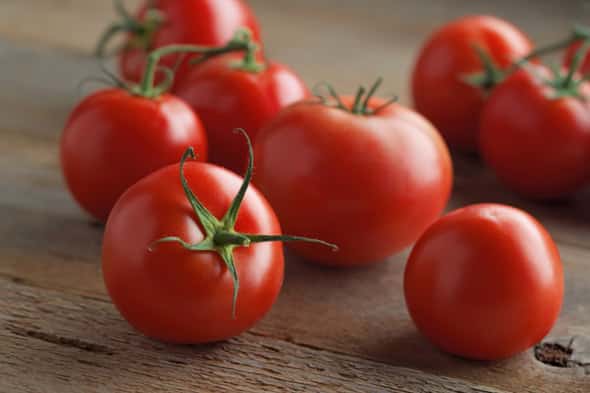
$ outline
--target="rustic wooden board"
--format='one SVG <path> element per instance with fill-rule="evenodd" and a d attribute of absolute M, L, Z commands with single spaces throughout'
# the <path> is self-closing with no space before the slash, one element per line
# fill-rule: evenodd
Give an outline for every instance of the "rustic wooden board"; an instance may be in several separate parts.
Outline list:
<path fill-rule="evenodd" d="M 223 391 L 480 392 L 590 392 L 590 367 L 554 368 L 536 361 L 532 350 L 507 361 L 487 363 L 471 362 L 442 354 L 417 334 L 406 313 L 401 288 L 405 252 L 376 267 L 341 271 L 317 267 L 289 255 L 284 289 L 273 311 L 248 334 L 222 344 L 203 347 L 168 346 L 142 338 L 127 327 L 107 300 L 100 272 L 100 248 L 102 229 L 80 212 L 64 189 L 59 172 L 56 143 L 66 115 L 79 96 L 76 87 L 82 78 L 99 70 L 95 61 L 83 54 L 108 12 L 107 2 L 42 0 L 0 1 L 0 36 L 11 38 L 0 42 L 0 190 L 0 369 L 0 392 L 137 391 Z M 387 74 L 392 91 L 404 91 L 413 49 L 434 22 L 458 13 L 431 0 L 423 16 L 405 2 L 372 0 L 373 8 L 360 8 L 354 0 L 339 1 L 338 13 L 327 3 L 276 1 L 266 8 L 261 0 L 252 2 L 261 15 L 272 53 L 301 72 L 310 83 L 327 77 L 347 89 L 378 74 Z M 590 248 L 590 190 L 565 203 L 546 205 L 525 202 L 503 189 L 474 158 L 460 157 L 456 161 L 456 185 L 451 207 L 477 202 L 494 201 L 515 204 L 538 216 L 558 241 L 566 270 L 567 290 L 563 314 L 548 340 L 576 338 L 574 345 L 576 363 L 590 363 L 586 338 L 590 337 L 590 313 L 588 308 Z M 571 7 L 559 7 L 550 2 L 541 2 L 527 14 L 524 7 L 516 5 L 510 15 L 542 38 L 551 34 L 533 18 L 553 14 L 553 29 L 564 27 L 583 8 L 574 0 Z M 47 18 L 44 26 L 39 15 L 27 15 L 39 22 L 23 31 L 16 22 L 30 5 Z M 505 0 L 487 6 L 490 11 L 508 14 Z M 477 0 L 471 6 L 473 12 L 486 3 Z M 278 46 L 283 39 L 291 45 L 287 48 Z M 290 24 L 280 23 L 288 12 Z M 40 48 L 48 43 L 59 49 Z M 69 37 L 78 28 L 82 34 Z M 457 0 L 445 4 L 464 4 Z"/>

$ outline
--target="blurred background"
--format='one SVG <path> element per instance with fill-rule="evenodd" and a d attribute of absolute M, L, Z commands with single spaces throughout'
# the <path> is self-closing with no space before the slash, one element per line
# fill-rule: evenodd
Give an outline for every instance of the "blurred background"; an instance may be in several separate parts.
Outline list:
<path fill-rule="evenodd" d="M 585 0 L 323 0 L 249 0 L 260 21 L 269 56 L 292 66 L 311 85 L 320 80 L 329 80 L 343 92 L 350 92 L 361 83 L 369 83 L 381 74 L 385 79 L 386 93 L 397 93 L 403 101 L 408 101 L 408 75 L 417 50 L 432 30 L 455 17 L 476 13 L 494 14 L 515 23 L 537 42 L 542 44 L 563 36 L 573 24 L 587 22 L 590 18 L 590 2 Z M 90 53 L 106 24 L 115 18 L 111 0 L 0 0 L 0 40 L 44 47 L 57 47 L 76 54 Z M 127 7 L 134 10 L 139 0 L 126 0 Z M 10 75 L 10 78 L 27 78 L 27 69 L 22 69 L 21 75 Z"/>

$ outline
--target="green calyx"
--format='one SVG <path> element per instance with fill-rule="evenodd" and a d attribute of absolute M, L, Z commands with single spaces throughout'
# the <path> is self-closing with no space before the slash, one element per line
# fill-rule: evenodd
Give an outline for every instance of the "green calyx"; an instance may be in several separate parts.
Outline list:
<path fill-rule="evenodd" d="M 563 71 L 561 67 L 557 66 L 551 67 L 552 73 L 552 78 L 544 79 L 544 83 L 549 86 L 552 87 L 555 93 L 551 98 L 557 99 L 567 97 L 572 97 L 580 99 L 587 99 L 581 92 L 581 86 L 590 79 L 590 75 L 586 75 L 581 77 L 576 77 L 576 76 L 583 64 L 585 58 L 589 52 L 590 48 L 590 38 L 588 38 L 583 41 L 581 46 L 577 50 L 567 71 Z"/>
<path fill-rule="evenodd" d="M 143 21 L 135 18 L 126 10 L 121 0 L 114 0 L 114 7 L 120 19 L 109 26 L 102 35 L 96 47 L 95 52 L 98 57 L 104 57 L 106 54 L 106 49 L 111 40 L 120 33 L 130 34 L 131 38 L 123 49 L 138 49 L 148 51 L 151 49 L 154 36 L 160 27 L 165 21 L 163 16 L 159 10 L 153 6 L 153 0 L 146 11 Z"/>
<path fill-rule="evenodd" d="M 352 106 L 348 107 L 343 103 L 339 95 L 333 87 L 332 85 L 326 82 L 319 82 L 313 89 L 314 95 L 319 98 L 322 105 L 340 109 L 355 115 L 366 116 L 372 116 L 378 114 L 380 111 L 396 102 L 399 99 L 395 96 L 376 108 L 372 109 L 370 107 L 370 101 L 375 95 L 377 91 L 383 82 L 383 78 L 379 77 L 371 87 L 367 90 L 364 86 L 360 86 L 355 96 Z M 320 91 L 322 87 L 326 89 L 328 93 L 328 96 L 324 95 L 324 92 Z"/>
<path fill-rule="evenodd" d="M 150 246 L 150 251 L 157 245 L 163 243 L 176 243 L 187 250 L 198 252 L 208 251 L 216 252 L 224 262 L 233 279 L 232 315 L 235 319 L 236 313 L 236 307 L 240 283 L 232 251 L 237 247 L 248 247 L 253 243 L 280 241 L 300 241 L 325 245 L 337 251 L 337 246 L 320 240 L 297 236 L 281 235 L 268 235 L 240 233 L 235 230 L 239 210 L 251 180 L 253 168 L 253 151 L 250 139 L 244 129 L 237 129 L 247 140 L 249 152 L 249 163 L 240 189 L 222 219 L 217 218 L 201 203 L 188 184 L 184 174 L 184 168 L 186 161 L 190 158 L 195 159 L 195 154 L 192 147 L 187 149 L 180 162 L 180 178 L 183 189 L 190 204 L 205 233 L 205 238 L 197 244 L 191 244 L 176 236 L 167 236 L 157 240 Z"/>
<path fill-rule="evenodd" d="M 242 28 L 237 30 L 231 40 L 225 45 L 217 47 L 213 47 L 190 45 L 170 45 L 158 48 L 153 51 L 148 55 L 144 74 L 141 83 L 133 88 L 131 92 L 136 95 L 151 99 L 156 98 L 167 91 L 172 86 L 174 78 L 174 71 L 165 67 L 157 66 L 162 57 L 174 54 L 195 54 L 200 56 L 190 62 L 193 64 L 200 64 L 214 57 L 233 52 L 244 52 L 244 58 L 239 62 L 234 65 L 234 68 L 249 72 L 259 72 L 264 70 L 265 65 L 257 62 L 256 57 L 258 46 L 252 39 L 252 33 L 246 28 Z M 163 71 L 166 79 L 160 84 L 154 87 L 155 76 L 157 71 Z M 179 65 L 181 58 L 176 64 Z"/>
<path fill-rule="evenodd" d="M 481 72 L 464 75 L 461 78 L 464 82 L 474 87 L 481 89 L 485 94 L 489 94 L 493 88 L 504 81 L 510 75 L 532 60 L 557 51 L 562 50 L 579 41 L 587 41 L 590 37 L 590 29 L 582 26 L 576 26 L 566 38 L 548 45 L 536 48 L 525 56 L 515 61 L 506 69 L 502 69 L 496 65 L 493 59 L 487 51 L 478 46 L 474 46 L 474 49 L 481 61 L 483 68 Z M 566 88 L 560 87 L 561 92 L 567 92 L 571 90 L 572 86 Z M 556 82 L 561 85 L 566 80 Z M 571 67 L 577 70 L 577 67 Z M 578 90 L 576 86 L 574 90 Z"/>

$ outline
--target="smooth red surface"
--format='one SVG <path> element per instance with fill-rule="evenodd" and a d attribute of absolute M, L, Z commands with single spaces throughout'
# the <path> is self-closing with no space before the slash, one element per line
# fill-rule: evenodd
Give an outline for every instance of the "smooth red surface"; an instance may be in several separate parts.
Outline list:
<path fill-rule="evenodd" d="M 61 160 L 62 170 L 69 189 L 76 200 L 86 211 L 99 220 L 104 222 L 119 196 L 130 186 L 145 176 L 160 168 L 178 162 L 187 147 L 194 146 L 200 160 L 207 160 L 207 145 L 205 132 L 198 117 L 183 101 L 171 95 L 165 95 L 153 100 L 134 96 L 121 89 L 108 89 L 88 96 L 71 113 L 61 138 Z"/>
<path fill-rule="evenodd" d="M 236 69 L 235 65 L 239 63 L 243 55 L 233 54 L 210 60 L 192 69 L 180 79 L 174 92 L 188 103 L 198 114 L 206 129 L 209 143 L 210 161 L 241 174 L 245 171 L 248 158 L 246 146 L 240 138 L 235 138 L 232 131 L 238 127 L 246 130 L 252 140 L 255 141 L 260 128 L 276 116 L 281 109 L 308 96 L 308 89 L 298 76 L 286 67 L 276 63 L 270 63 L 265 70 L 257 73 L 249 72 Z"/>
<path fill-rule="evenodd" d="M 188 44 L 210 46 L 226 45 L 238 28 L 247 27 L 252 31 L 254 40 L 260 42 L 260 29 L 253 13 L 247 5 L 241 0 L 154 0 L 154 6 L 164 15 L 165 21 L 155 35 L 152 49 L 173 44 Z M 119 64 L 122 76 L 129 81 L 139 82 L 142 78 L 146 60 L 146 53 L 142 50 L 127 50 L 122 52 L 119 58 Z M 179 56 L 171 55 L 164 58 L 160 64 L 173 68 Z M 191 66 L 187 63 L 189 55 L 177 71 L 178 78 Z M 144 4 L 137 13 L 139 20 L 143 19 L 146 9 Z"/>
<path fill-rule="evenodd" d="M 302 102 L 287 108 L 258 135 L 255 147 L 255 182 L 271 203 L 277 213 L 286 232 L 320 239 L 336 244 L 340 249 L 336 252 L 315 245 L 289 244 L 296 251 L 310 260 L 332 265 L 358 265 L 379 261 L 413 243 L 427 226 L 436 220 L 448 201 L 452 182 L 452 166 L 447 148 L 433 126 L 418 114 L 395 103 L 373 116 L 360 116 L 313 102 Z M 384 102 L 379 99 L 371 99 L 370 108 L 376 108 Z M 351 98 L 344 98 L 344 102 L 351 103 Z"/>
<path fill-rule="evenodd" d="M 188 251 L 176 243 L 158 244 L 151 253 L 148 248 L 153 242 L 165 236 L 178 236 L 190 243 L 196 243 L 203 239 L 203 231 L 181 187 L 178 165 L 172 165 L 148 176 L 129 189 L 117 203 L 107 223 L 103 244 L 102 267 L 105 282 L 113 303 L 131 325 L 147 336 L 167 342 L 182 343 L 200 343 L 224 340 L 245 331 L 266 314 L 276 299 L 282 284 L 284 264 L 281 242 L 252 244 L 249 248 L 239 247 L 233 249 L 240 285 L 236 308 L 236 318 L 232 319 L 232 302 L 233 284 L 231 276 L 222 259 L 214 252 Z M 189 185 L 205 207 L 217 217 L 222 218 L 239 189 L 242 179 L 225 169 L 208 164 L 190 162 L 185 165 L 185 172 Z M 281 234 L 280 226 L 272 209 L 264 198 L 254 187 L 250 187 L 239 212 L 236 230 L 247 233 Z"/>
<path fill-rule="evenodd" d="M 549 234 L 533 217 L 520 210 L 503 205 L 483 204 L 467 207 L 448 214 L 429 228 L 416 244 L 407 263 L 404 279 L 404 287 L 406 303 L 411 316 L 419 330 L 434 344 L 447 352 L 469 358 L 484 360 L 494 360 L 506 358 L 525 350 L 537 343 L 547 334 L 557 319 L 563 301 L 564 279 L 559 253 Z"/>
<path fill-rule="evenodd" d="M 480 142 L 480 150 L 485 161 L 495 172 L 498 178 L 507 186 L 525 196 L 540 199 L 547 199 L 564 197 L 578 190 L 590 181 L 590 101 L 572 97 L 555 99 L 555 90 L 542 82 L 541 78 L 550 78 L 550 71 L 540 66 L 535 66 L 534 73 L 524 70 L 517 72 L 495 89 L 490 97 L 482 115 Z M 580 91 L 590 99 L 590 85 L 584 84 Z"/>
<path fill-rule="evenodd" d="M 581 43 L 579 42 L 570 46 L 566 51 L 564 59 L 564 66 L 568 69 L 578 49 L 580 49 Z M 590 72 L 590 55 L 587 54 L 578 72 L 584 75 Z"/>
<path fill-rule="evenodd" d="M 475 45 L 487 51 L 498 66 L 504 68 L 508 66 L 516 59 L 528 54 L 532 48 L 532 44 L 525 34 L 507 22 L 491 16 L 470 16 L 449 23 L 433 34 L 421 50 L 413 71 L 412 80 L 412 92 L 416 109 L 433 123 L 451 147 L 469 151 L 477 151 L 479 116 L 485 101 L 485 92 L 469 85 L 461 79 L 465 76 L 482 71 L 482 63 L 474 49 Z"/>

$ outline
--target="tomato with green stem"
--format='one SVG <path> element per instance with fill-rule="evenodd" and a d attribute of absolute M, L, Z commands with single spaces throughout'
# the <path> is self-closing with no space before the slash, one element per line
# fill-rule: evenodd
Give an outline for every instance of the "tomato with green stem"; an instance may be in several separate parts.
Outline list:
<path fill-rule="evenodd" d="M 531 216 L 517 208 L 492 204 L 480 204 L 459 209 L 447 215 L 428 228 L 415 245 L 407 262 L 404 277 L 404 294 L 409 313 L 417 327 L 432 343 L 447 352 L 464 357 L 482 360 L 497 360 L 509 357 L 529 348 L 541 340 L 551 329 L 558 317 L 563 300 L 564 284 L 563 270 L 558 250 L 547 231 Z"/>
<path fill-rule="evenodd" d="M 510 188 L 524 196 L 536 199 L 552 199 L 566 197 L 581 189 L 590 181 L 590 84 L 574 74 L 585 52 L 583 48 L 578 53 L 576 64 L 566 73 L 556 68 L 552 74 L 547 68 L 537 65 L 532 65 L 515 73 L 495 89 L 489 98 L 482 115 L 480 142 L 480 150 L 485 161 L 494 171 L 499 179 Z"/>
<path fill-rule="evenodd" d="M 420 115 L 400 105 L 373 97 L 381 82 L 380 78 L 368 91 L 361 87 L 355 97 L 341 97 L 330 87 L 331 100 L 304 101 L 286 108 L 260 132 L 255 143 L 256 159 L 256 171 L 255 182 L 274 207 L 286 231 L 319 238 L 338 244 L 339 252 L 327 252 L 313 245 L 291 244 L 294 250 L 311 261 L 336 266 L 360 265 L 379 261 L 413 243 L 428 225 L 438 218 L 448 200 L 452 182 L 452 166 L 448 150 L 434 127 Z"/>
<path fill-rule="evenodd" d="M 449 23 L 433 34 L 421 50 L 413 70 L 412 81 L 412 93 L 416 109 L 434 124 L 451 147 L 467 151 L 476 151 L 479 116 L 486 98 L 486 91 L 495 85 L 502 77 L 501 71 L 529 53 L 532 49 L 531 41 L 524 33 L 506 21 L 491 16 L 469 16 Z M 487 61 L 483 61 L 477 50 L 487 54 Z"/>
<path fill-rule="evenodd" d="M 180 76 L 173 91 L 190 105 L 201 118 L 206 129 L 209 142 L 210 161 L 239 173 L 245 168 L 247 161 L 247 152 L 242 144 L 234 143 L 230 137 L 230 130 L 236 127 L 244 127 L 255 142 L 260 129 L 284 108 L 309 96 L 308 89 L 300 78 L 286 66 L 275 62 L 262 63 L 257 60 L 256 46 L 252 46 L 242 54 L 231 54 L 201 61 L 197 66 Z"/>
<path fill-rule="evenodd" d="M 114 36 L 120 33 L 127 33 L 126 43 L 119 54 L 119 67 L 123 79 L 134 82 L 139 82 L 144 74 L 147 56 L 150 51 L 165 46 L 175 44 L 184 44 L 216 46 L 225 44 L 238 28 L 248 28 L 256 41 L 260 42 L 260 33 L 258 24 L 252 12 L 242 0 L 154 0 L 145 2 L 134 17 L 125 10 L 120 0 L 116 0 L 115 5 L 121 19 L 110 25 L 101 38 L 97 48 L 97 54 L 101 56 L 105 54 L 107 45 Z M 172 69 L 178 61 L 182 60 L 178 70 L 178 76 L 189 68 L 188 58 L 183 60 L 177 54 L 164 57 L 162 65 Z"/>
<path fill-rule="evenodd" d="M 107 223 L 103 242 L 102 267 L 106 287 L 113 302 L 126 320 L 139 331 L 152 338 L 175 343 L 204 343 L 228 339 L 248 329 L 268 312 L 278 296 L 283 281 L 284 259 L 281 241 L 305 241 L 335 247 L 319 240 L 283 235 L 274 211 L 260 192 L 249 186 L 252 173 L 252 149 L 246 133 L 241 130 L 248 142 L 251 159 L 244 179 L 223 168 L 209 164 L 185 161 L 196 156 L 191 148 L 187 150 L 179 164 L 159 170 L 132 186 L 118 201 Z"/>

